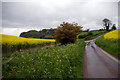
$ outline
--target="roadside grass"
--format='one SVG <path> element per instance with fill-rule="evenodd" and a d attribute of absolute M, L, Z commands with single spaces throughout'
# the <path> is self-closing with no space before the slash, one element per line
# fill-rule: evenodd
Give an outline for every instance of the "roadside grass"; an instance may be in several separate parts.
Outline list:
<path fill-rule="evenodd" d="M 104 36 L 101 37 L 97 39 L 96 39 L 95 43 L 100 47 L 109 53 L 117 58 L 119 58 L 120 59 L 119 55 L 120 55 L 119 53 L 118 55 L 118 50 L 120 50 L 120 46 L 119 48 L 118 43 L 120 43 L 120 39 L 118 40 L 112 40 L 104 39 Z"/>
<path fill-rule="evenodd" d="M 22 52 L 17 52 L 13 53 L 11 57 L 3 57 L 2 70 L 2 75 L 3 79 L 6 78 L 82 78 L 82 72 L 83 56 L 85 44 L 83 40 L 77 40 L 75 44 L 69 44 L 66 46 L 58 46 L 51 48 L 43 48 L 30 50 L 26 50 Z M 8 60 L 12 57 L 13 57 L 11 61 L 6 62 L 6 60 Z"/>

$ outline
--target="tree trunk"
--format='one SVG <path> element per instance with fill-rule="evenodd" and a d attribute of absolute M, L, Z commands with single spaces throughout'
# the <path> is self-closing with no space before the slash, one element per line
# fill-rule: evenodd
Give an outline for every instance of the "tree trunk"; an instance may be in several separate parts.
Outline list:
<path fill-rule="evenodd" d="M 109 31 L 109 26 L 110 25 L 106 26 L 106 31 Z"/>

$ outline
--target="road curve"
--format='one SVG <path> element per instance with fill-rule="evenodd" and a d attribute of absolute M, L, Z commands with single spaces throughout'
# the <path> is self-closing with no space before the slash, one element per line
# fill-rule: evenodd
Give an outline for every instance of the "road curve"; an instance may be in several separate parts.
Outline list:
<path fill-rule="evenodd" d="M 95 41 L 95 39 L 93 40 L 86 41 L 86 45 L 85 49 L 84 60 L 83 73 L 83 77 L 86 78 L 118 78 L 118 62 L 117 62 L 113 60 L 102 52 L 98 46 L 97 48 L 97 46 L 94 41 Z"/>

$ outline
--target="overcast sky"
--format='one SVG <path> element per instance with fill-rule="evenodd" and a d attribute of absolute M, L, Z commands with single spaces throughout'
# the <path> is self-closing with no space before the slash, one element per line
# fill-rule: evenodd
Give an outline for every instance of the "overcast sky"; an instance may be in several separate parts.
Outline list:
<path fill-rule="evenodd" d="M 2 33 L 5 34 L 19 36 L 21 32 L 22 32 L 34 29 L 35 30 L 40 30 L 46 28 L 57 28 L 57 26 L 63 22 L 71 22 L 69 23 L 75 22 L 79 24 L 77 25 L 83 26 L 83 30 L 87 29 L 89 28 L 90 30 L 103 28 L 102 21 L 105 17 L 106 18 L 110 19 L 113 24 L 117 24 L 115 25 L 118 26 L 118 1 L 120 0 L 106 0 L 106 2 L 103 2 L 103 0 L 64 0 L 42 0 L 38 1 L 34 0 L 34 1 L 29 0 L 29 3 L 28 1 L 18 2 L 14 0 L 12 2 L 8 2 L 8 0 L 4 0 L 4 2 L 2 2 Z"/>

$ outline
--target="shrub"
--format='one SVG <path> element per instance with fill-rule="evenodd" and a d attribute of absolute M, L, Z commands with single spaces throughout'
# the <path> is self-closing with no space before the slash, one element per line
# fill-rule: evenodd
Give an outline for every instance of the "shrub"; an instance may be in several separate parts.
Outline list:
<path fill-rule="evenodd" d="M 117 29 L 114 23 L 111 29 L 114 30 L 116 30 Z"/>
<path fill-rule="evenodd" d="M 90 35 L 94 35 L 93 34 L 92 32 L 88 32 L 88 36 Z"/>
<path fill-rule="evenodd" d="M 62 22 L 64 23 L 59 25 L 61 26 L 57 26 L 59 27 L 55 30 L 55 37 L 56 41 L 62 44 L 63 45 L 65 45 L 69 43 L 74 43 L 76 40 L 76 36 L 81 32 L 81 28 L 83 27 L 78 26 L 77 23 L 71 23 L 73 24 L 66 22 Z"/>

